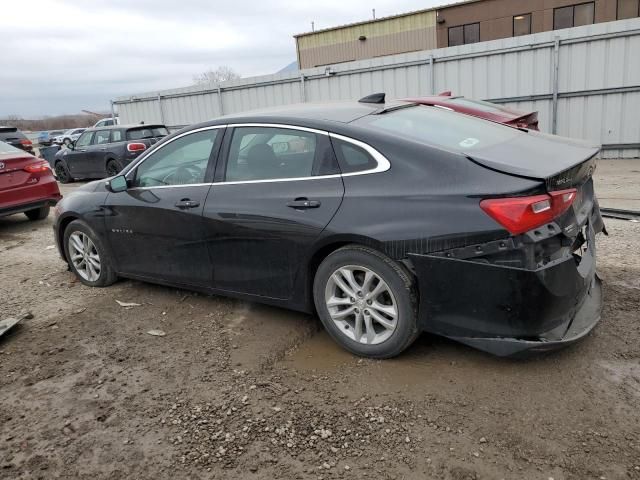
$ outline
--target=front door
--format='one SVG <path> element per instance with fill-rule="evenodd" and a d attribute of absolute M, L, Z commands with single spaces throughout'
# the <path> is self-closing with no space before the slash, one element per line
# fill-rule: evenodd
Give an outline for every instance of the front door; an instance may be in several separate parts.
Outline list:
<path fill-rule="evenodd" d="M 83 133 L 76 142 L 73 148 L 66 149 L 64 155 L 64 159 L 67 165 L 68 170 L 73 178 L 84 178 L 90 175 L 89 153 L 88 150 L 89 149 L 94 136 L 94 131 L 89 131 Z"/>
<path fill-rule="evenodd" d="M 210 262 L 203 232 L 202 213 L 209 190 L 213 168 L 223 133 L 222 129 L 212 128 L 179 137 L 161 147 L 149 155 L 135 168 L 126 174 L 131 187 L 127 191 L 109 194 L 106 201 L 106 228 L 111 251 L 117 263 L 118 271 L 127 274 L 189 285 L 209 285 L 211 276 Z"/>
<path fill-rule="evenodd" d="M 247 126 L 234 128 L 225 141 L 225 163 L 219 167 L 203 213 L 213 271 L 213 285 L 218 289 L 280 299 L 291 299 L 302 262 L 312 245 L 336 212 L 342 200 L 344 188 L 327 135 L 303 129 Z"/>

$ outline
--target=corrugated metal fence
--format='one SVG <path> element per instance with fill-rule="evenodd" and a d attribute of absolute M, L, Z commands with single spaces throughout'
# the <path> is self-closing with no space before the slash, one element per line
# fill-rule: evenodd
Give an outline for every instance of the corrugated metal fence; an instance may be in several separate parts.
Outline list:
<path fill-rule="evenodd" d="M 523 110 L 538 110 L 541 130 L 566 136 L 591 140 L 603 144 L 605 158 L 640 157 L 640 19 L 632 19 L 462 46 L 385 57 L 305 70 L 291 74 L 256 77 L 225 83 L 218 87 L 195 86 L 118 98 L 113 102 L 123 123 L 160 122 L 174 128 L 214 118 L 222 115 L 299 102 L 320 102 L 357 99 L 370 93 L 384 91 L 389 98 L 402 98 L 451 90 L 456 94 L 488 100 Z"/>

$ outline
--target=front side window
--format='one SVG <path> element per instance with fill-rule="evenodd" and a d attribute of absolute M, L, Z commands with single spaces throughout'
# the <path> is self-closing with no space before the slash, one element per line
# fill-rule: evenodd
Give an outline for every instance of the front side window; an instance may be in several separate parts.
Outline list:
<path fill-rule="evenodd" d="M 76 147 L 85 147 L 89 145 L 90 144 L 94 134 L 94 132 L 84 132 L 79 138 L 76 143 Z"/>
<path fill-rule="evenodd" d="M 234 129 L 229 151 L 225 177 L 225 181 L 243 181 L 277 179 L 308 177 L 313 175 L 313 169 L 316 152 L 317 137 L 314 133 L 299 130 L 271 127 L 239 127 Z"/>
<path fill-rule="evenodd" d="M 136 169 L 133 185 L 137 187 L 146 187 L 180 185 L 196 184 L 204 182 L 207 168 L 219 129 L 212 129 L 183 136 L 167 144 L 147 157 Z"/>
<path fill-rule="evenodd" d="M 617 9 L 617 19 L 625 19 L 634 18 L 640 16 L 640 0 L 618 0 Z"/>
<path fill-rule="evenodd" d="M 531 13 L 527 14 L 517 15 L 513 17 L 513 36 L 519 36 L 531 34 Z"/>
<path fill-rule="evenodd" d="M 97 145 L 110 143 L 109 142 L 110 134 L 110 130 L 104 130 L 96 132 L 95 136 L 94 141 L 93 143 Z"/>

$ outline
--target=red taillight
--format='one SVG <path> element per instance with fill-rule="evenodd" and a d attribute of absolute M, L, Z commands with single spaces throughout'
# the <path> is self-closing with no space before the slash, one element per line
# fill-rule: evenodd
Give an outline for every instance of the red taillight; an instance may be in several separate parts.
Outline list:
<path fill-rule="evenodd" d="M 146 149 L 146 145 L 143 143 L 131 143 L 127 144 L 127 150 L 130 152 L 140 152 Z"/>
<path fill-rule="evenodd" d="M 25 171 L 29 173 L 39 173 L 46 172 L 50 171 L 50 167 L 47 161 L 41 161 L 36 163 L 26 165 L 23 169 Z"/>
<path fill-rule="evenodd" d="M 520 197 L 489 199 L 482 200 L 479 205 L 485 212 L 514 235 L 523 233 L 550 222 L 565 212 L 571 205 L 576 197 L 576 188 L 567 190 L 557 191 L 546 194 L 527 197 Z"/>
<path fill-rule="evenodd" d="M 21 145 L 26 146 L 32 146 L 32 141 L 31 141 L 28 139 L 21 139 L 20 142 Z"/>

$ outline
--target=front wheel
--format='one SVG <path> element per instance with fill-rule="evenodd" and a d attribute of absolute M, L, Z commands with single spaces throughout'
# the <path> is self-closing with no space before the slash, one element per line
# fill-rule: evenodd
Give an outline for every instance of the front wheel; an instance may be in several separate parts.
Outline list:
<path fill-rule="evenodd" d="M 314 282 L 314 300 L 318 314 L 324 326 L 333 339 L 346 349 L 357 355 L 373 358 L 391 358 L 405 350 L 418 336 L 416 305 L 413 280 L 403 267 L 379 252 L 368 247 L 356 246 L 347 246 L 333 252 L 322 262 L 317 271 Z"/>
<path fill-rule="evenodd" d="M 108 257 L 107 252 L 100 239 L 87 224 L 79 220 L 74 220 L 66 228 L 63 236 L 65 253 L 71 269 L 83 284 L 95 287 L 103 287 L 111 285 L 117 280 L 117 276 Z"/>
<path fill-rule="evenodd" d="M 64 184 L 71 183 L 73 179 L 70 173 L 62 161 L 59 161 L 55 163 L 54 169 L 56 174 L 56 177 L 59 182 Z"/>

